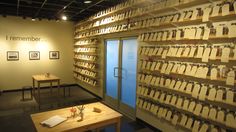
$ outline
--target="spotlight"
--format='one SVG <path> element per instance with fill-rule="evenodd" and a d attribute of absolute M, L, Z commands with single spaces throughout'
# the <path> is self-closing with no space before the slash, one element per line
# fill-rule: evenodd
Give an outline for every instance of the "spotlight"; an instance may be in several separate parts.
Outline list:
<path fill-rule="evenodd" d="M 30 20 L 34 21 L 37 19 L 33 18 Z"/>
<path fill-rule="evenodd" d="M 93 1 L 89 0 L 85 0 L 84 3 L 87 4 L 91 3 Z"/>
<path fill-rule="evenodd" d="M 64 15 L 60 18 L 62 18 L 62 20 L 67 20 L 67 16 Z"/>

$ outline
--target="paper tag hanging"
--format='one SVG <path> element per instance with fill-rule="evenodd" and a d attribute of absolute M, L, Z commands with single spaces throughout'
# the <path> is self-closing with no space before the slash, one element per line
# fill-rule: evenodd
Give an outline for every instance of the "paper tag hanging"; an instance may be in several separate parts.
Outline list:
<path fill-rule="evenodd" d="M 233 71 L 228 72 L 226 81 L 226 85 L 229 85 L 234 86 L 235 80 L 235 71 L 231 70 Z"/>

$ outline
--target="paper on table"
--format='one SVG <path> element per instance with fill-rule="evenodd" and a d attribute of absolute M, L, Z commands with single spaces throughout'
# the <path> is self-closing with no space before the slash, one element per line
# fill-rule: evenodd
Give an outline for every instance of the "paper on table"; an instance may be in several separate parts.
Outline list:
<path fill-rule="evenodd" d="M 66 118 L 64 118 L 58 115 L 54 115 L 56 116 L 53 116 L 48 119 L 41 122 L 40 123 L 40 124 L 45 125 L 49 127 L 53 127 L 65 121 L 66 120 L 68 119 Z"/>

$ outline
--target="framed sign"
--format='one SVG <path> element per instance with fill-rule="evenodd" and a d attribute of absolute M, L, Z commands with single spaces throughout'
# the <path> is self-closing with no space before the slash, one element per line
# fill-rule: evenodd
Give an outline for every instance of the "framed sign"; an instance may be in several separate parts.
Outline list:
<path fill-rule="evenodd" d="M 38 51 L 29 51 L 29 60 L 40 60 L 40 52 Z"/>
<path fill-rule="evenodd" d="M 49 59 L 59 59 L 59 51 L 49 51 Z"/>
<path fill-rule="evenodd" d="M 19 52 L 17 51 L 7 51 L 7 60 L 10 61 L 18 61 L 19 59 Z"/>

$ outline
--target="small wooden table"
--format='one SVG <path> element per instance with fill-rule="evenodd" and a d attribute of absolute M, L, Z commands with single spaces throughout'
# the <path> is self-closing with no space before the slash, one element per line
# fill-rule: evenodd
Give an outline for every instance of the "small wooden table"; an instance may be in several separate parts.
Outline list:
<path fill-rule="evenodd" d="M 35 97 L 35 85 L 37 81 L 38 85 L 37 87 L 38 91 L 38 103 L 40 107 L 40 84 L 43 83 L 50 83 L 50 89 L 52 94 L 52 84 L 53 82 L 57 82 L 58 91 L 58 95 L 59 95 L 60 83 L 60 79 L 54 75 L 50 74 L 49 76 L 46 76 L 46 74 L 40 74 L 38 75 L 34 75 L 32 76 L 33 86 L 33 94 Z"/>
<path fill-rule="evenodd" d="M 70 108 L 66 108 L 55 110 L 40 113 L 32 114 L 31 117 L 35 126 L 37 131 L 40 132 L 50 132 L 69 131 L 74 131 L 78 132 L 96 129 L 99 128 L 112 124 L 116 124 L 116 132 L 120 132 L 120 128 L 121 120 L 122 115 L 119 113 L 99 102 L 95 102 L 97 103 L 92 103 L 84 105 L 85 106 L 84 115 L 84 120 L 78 122 L 79 117 L 71 118 L 69 118 L 65 121 L 58 125 L 51 128 L 46 127 L 41 125 L 40 122 L 41 122 L 53 116 L 58 115 L 62 117 L 66 117 L 70 116 Z M 100 113 L 94 112 L 93 111 L 94 107 L 98 108 L 102 110 Z"/>

